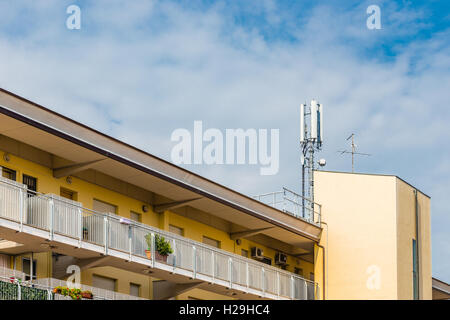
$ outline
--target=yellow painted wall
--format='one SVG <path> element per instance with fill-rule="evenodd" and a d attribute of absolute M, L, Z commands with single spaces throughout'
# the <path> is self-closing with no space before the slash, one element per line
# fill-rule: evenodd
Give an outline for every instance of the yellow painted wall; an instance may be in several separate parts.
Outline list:
<path fill-rule="evenodd" d="M 204 290 L 195 288 L 177 296 L 176 299 L 179 300 L 197 299 L 200 300 L 234 300 L 234 298 L 227 296 Z"/>
<path fill-rule="evenodd" d="M 327 294 L 328 293 L 324 292 L 326 282 L 326 278 L 324 280 L 324 275 L 326 276 L 326 269 L 324 272 L 324 249 L 315 244 L 314 249 L 314 268 L 315 280 L 317 283 L 319 287 L 319 289 L 316 293 L 316 300 L 324 300 L 327 298 Z M 325 262 L 325 267 L 326 265 L 326 260 Z M 326 249 L 325 245 L 324 248 Z M 323 237 L 323 232 L 322 235 Z"/>
<path fill-rule="evenodd" d="M 148 276 L 139 274 L 116 268 L 112 267 L 98 267 L 85 270 L 81 272 L 81 283 L 92 286 L 92 281 L 93 275 L 99 275 L 105 277 L 111 278 L 116 280 L 116 286 L 115 291 L 125 294 L 130 294 L 130 283 L 132 283 L 140 285 L 140 297 L 151 299 L 153 294 L 152 278 Z"/>
<path fill-rule="evenodd" d="M 397 178 L 397 193 L 398 197 L 397 206 L 397 230 L 398 262 L 397 268 L 398 276 L 398 299 L 413 299 L 413 255 L 412 240 L 416 238 L 415 196 L 414 192 L 414 188 Z M 428 197 L 418 192 L 419 220 L 420 233 L 419 236 L 419 274 L 420 283 L 419 285 L 420 299 L 431 299 L 432 295 L 431 280 L 431 249 L 430 216 L 430 202 Z"/>
<path fill-rule="evenodd" d="M 52 271 L 52 267 L 51 252 L 40 252 L 38 253 L 33 253 L 33 258 L 36 262 L 36 278 L 47 278 L 51 277 Z M 16 270 L 23 271 L 22 266 L 22 259 L 27 258 L 31 260 L 31 253 L 25 253 L 27 254 L 16 255 L 12 260 L 12 264 L 11 268 L 14 268 L 14 260 L 15 258 L 16 267 L 15 265 Z"/>
<path fill-rule="evenodd" d="M 326 265 L 328 272 L 326 287 L 326 295 L 328 299 L 397 299 L 397 291 L 396 212 L 396 188 L 395 177 L 338 173 L 317 171 L 314 175 L 315 181 L 315 201 L 322 204 L 322 221 L 328 224 L 324 229 L 320 245 L 327 246 Z M 322 282 L 321 277 L 317 276 L 316 281 Z M 316 274 L 321 268 L 317 264 Z M 327 230 L 328 232 L 328 247 L 327 244 Z"/>

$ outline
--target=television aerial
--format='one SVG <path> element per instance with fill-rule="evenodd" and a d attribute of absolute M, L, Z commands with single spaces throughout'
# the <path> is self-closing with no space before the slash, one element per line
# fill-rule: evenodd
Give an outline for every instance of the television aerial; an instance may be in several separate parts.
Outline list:
<path fill-rule="evenodd" d="M 351 154 L 352 156 L 352 173 L 354 173 L 354 156 L 356 155 L 371 156 L 371 154 L 356 152 L 357 145 L 355 144 L 354 140 L 355 134 L 353 133 L 346 139 L 347 141 L 351 139 L 351 151 L 343 150 L 339 151 L 337 151 L 341 153 L 341 155 L 346 154 Z"/>

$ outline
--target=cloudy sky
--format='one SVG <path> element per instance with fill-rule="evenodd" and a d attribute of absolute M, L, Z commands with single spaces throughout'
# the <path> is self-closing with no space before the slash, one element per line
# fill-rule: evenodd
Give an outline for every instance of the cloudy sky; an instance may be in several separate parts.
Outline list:
<path fill-rule="evenodd" d="M 325 146 L 319 157 L 327 158 L 327 170 L 351 171 L 351 158 L 336 151 L 349 148 L 346 138 L 354 131 L 359 151 L 373 155 L 356 159 L 356 172 L 396 174 L 432 196 L 433 275 L 450 283 L 450 215 L 446 200 L 450 191 L 450 89 L 450 3 L 446 1 L 262 1 L 76 1 L 6 1 L 0 0 L 0 86 L 170 161 L 171 133 L 178 128 L 193 130 L 193 120 L 202 120 L 204 128 L 280 129 L 280 170 L 276 176 L 260 176 L 258 166 L 238 165 L 184 166 L 189 169 L 249 195 L 273 191 L 285 185 L 300 192 L 299 135 L 299 104 L 316 97 L 325 107 Z M 67 6 L 75 4 L 81 8 L 81 30 L 66 29 Z M 369 30 L 366 25 L 368 6 L 373 4 L 381 7 L 381 30 Z"/>

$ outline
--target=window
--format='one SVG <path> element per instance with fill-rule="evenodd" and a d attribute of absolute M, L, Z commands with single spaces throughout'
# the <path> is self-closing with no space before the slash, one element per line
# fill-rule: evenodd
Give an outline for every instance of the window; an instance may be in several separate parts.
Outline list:
<path fill-rule="evenodd" d="M 23 174 L 23 181 L 21 182 L 27 186 L 28 192 L 28 196 L 33 196 L 36 194 L 37 188 L 37 179 L 33 177 Z"/>
<path fill-rule="evenodd" d="M 117 212 L 117 206 L 111 204 L 95 199 L 94 198 L 93 205 L 93 210 L 98 212 L 105 213 L 111 213 L 116 214 Z"/>
<path fill-rule="evenodd" d="M 60 188 L 60 196 L 61 196 L 70 200 L 76 201 L 77 199 L 77 193 L 68 189 L 62 188 Z"/>
<path fill-rule="evenodd" d="M 314 273 L 310 273 L 309 280 L 314 281 Z"/>
<path fill-rule="evenodd" d="M 418 289 L 419 285 L 418 270 L 417 251 L 417 243 L 415 239 L 413 239 L 412 242 L 412 247 L 413 253 L 412 251 L 413 261 L 413 299 L 415 300 L 419 299 L 419 294 Z"/>
<path fill-rule="evenodd" d="M 142 221 L 141 218 L 141 214 L 131 211 L 130 214 L 130 219 L 137 222 L 141 222 Z"/>
<path fill-rule="evenodd" d="M 9 255 L 1 254 L 0 255 L 0 268 L 7 268 L 11 267 L 9 265 L 10 261 L 10 257 Z"/>
<path fill-rule="evenodd" d="M 140 295 L 140 285 L 138 284 L 130 283 L 130 295 L 133 296 L 139 297 Z"/>
<path fill-rule="evenodd" d="M 15 181 L 16 179 L 16 171 L 10 169 L 5 167 L 0 167 L 1 175 L 2 177 Z"/>
<path fill-rule="evenodd" d="M 22 261 L 22 272 L 26 274 L 25 279 L 26 281 L 30 280 L 31 268 L 30 263 L 30 259 L 28 258 L 23 258 Z M 33 260 L 33 280 L 36 279 L 36 260 Z"/>
<path fill-rule="evenodd" d="M 92 286 L 95 287 L 111 291 L 115 291 L 116 285 L 116 280 L 111 278 L 101 276 L 97 275 L 93 275 L 92 282 Z"/>
<path fill-rule="evenodd" d="M 248 250 L 242 249 L 241 250 L 241 256 L 249 258 L 248 257 Z"/>
<path fill-rule="evenodd" d="M 183 228 L 178 227 L 173 225 L 169 225 L 169 231 L 172 233 L 182 236 L 184 235 L 184 231 Z"/>
<path fill-rule="evenodd" d="M 203 241 L 201 241 L 205 244 L 218 248 L 220 248 L 220 241 L 210 238 L 209 238 L 205 236 L 203 236 Z"/>
<path fill-rule="evenodd" d="M 303 269 L 301 268 L 294 267 L 294 273 L 298 275 L 303 276 Z"/>

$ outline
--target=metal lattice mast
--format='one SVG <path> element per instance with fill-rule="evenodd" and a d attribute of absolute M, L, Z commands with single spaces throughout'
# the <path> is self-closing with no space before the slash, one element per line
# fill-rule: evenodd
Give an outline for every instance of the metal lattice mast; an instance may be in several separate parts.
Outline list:
<path fill-rule="evenodd" d="M 314 100 L 312 100 L 309 106 L 306 103 L 301 105 L 300 112 L 300 143 L 302 154 L 301 153 L 302 173 L 302 214 L 305 219 L 305 202 L 310 201 L 309 206 L 311 206 L 311 213 L 314 214 L 314 152 L 320 150 L 323 142 L 323 109 L 321 104 Z"/>

